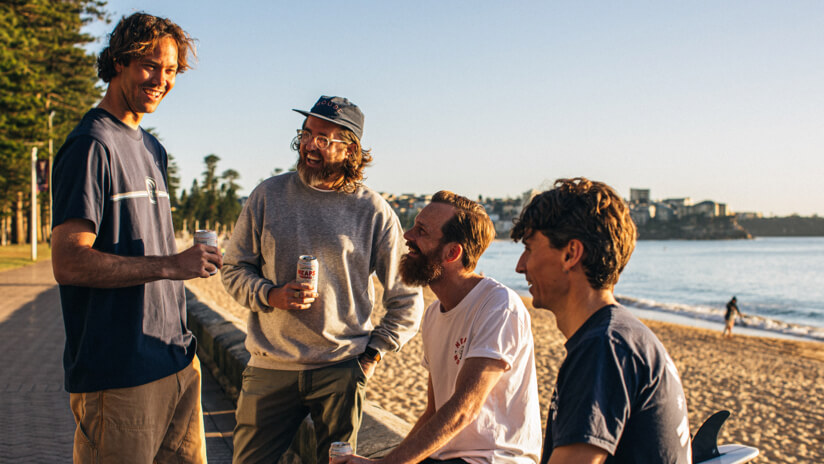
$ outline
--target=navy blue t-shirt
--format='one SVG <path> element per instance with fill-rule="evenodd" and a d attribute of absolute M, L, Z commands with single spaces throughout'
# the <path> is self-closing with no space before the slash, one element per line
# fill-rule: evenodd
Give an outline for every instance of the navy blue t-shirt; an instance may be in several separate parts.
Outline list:
<path fill-rule="evenodd" d="M 554 448 L 577 443 L 591 444 L 609 452 L 606 463 L 691 463 L 691 447 L 686 402 L 677 369 L 663 346 L 654 334 L 625 308 L 618 306 L 607 306 L 594 313 L 565 344 L 568 353 L 559 371 L 547 421 L 542 464 L 547 464 Z"/>
<path fill-rule="evenodd" d="M 87 113 L 70 135 L 56 156 L 53 174 L 53 227 L 78 217 L 92 221 L 97 236 L 92 248 L 102 252 L 126 256 L 164 256 L 176 253 L 166 175 L 167 154 L 157 139 L 141 129 L 133 130 L 102 109 L 93 109 Z M 186 367 L 195 355 L 196 341 L 186 326 L 185 297 L 182 281 L 160 280 L 130 287 L 107 289 L 60 285 L 60 293 L 66 336 L 64 356 L 65 386 L 69 392 L 77 393 L 142 385 L 177 372 Z"/>

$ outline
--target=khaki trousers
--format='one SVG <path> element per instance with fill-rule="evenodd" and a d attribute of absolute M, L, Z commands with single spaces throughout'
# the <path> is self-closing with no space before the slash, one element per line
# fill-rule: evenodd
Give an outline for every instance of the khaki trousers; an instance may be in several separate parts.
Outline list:
<path fill-rule="evenodd" d="M 106 390 L 95 392 L 70 394 L 70 402 L 77 426 L 75 433 L 73 457 L 75 463 L 133 463 L 137 464 L 166 463 L 206 463 L 205 433 L 201 405 L 201 370 L 199 361 L 196 355 L 191 364 L 177 373 L 141 386 Z"/>

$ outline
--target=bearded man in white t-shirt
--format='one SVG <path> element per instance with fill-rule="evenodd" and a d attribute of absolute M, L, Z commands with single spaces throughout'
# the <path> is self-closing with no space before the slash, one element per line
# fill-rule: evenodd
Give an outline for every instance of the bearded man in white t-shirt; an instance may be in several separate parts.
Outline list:
<path fill-rule="evenodd" d="M 478 260 L 495 236 L 494 225 L 480 204 L 448 191 L 440 191 L 418 215 L 413 228 L 404 234 L 409 251 L 402 259 L 401 272 L 404 282 L 411 285 L 429 285 L 438 299 L 427 308 L 422 324 L 424 352 L 423 364 L 429 371 L 427 407 L 405 439 L 385 458 L 375 462 L 356 456 L 336 458 L 333 464 L 374 462 L 397 463 L 536 463 L 539 458 L 541 443 L 540 414 L 530 317 L 522 301 L 515 292 L 492 279 L 473 272 Z"/>

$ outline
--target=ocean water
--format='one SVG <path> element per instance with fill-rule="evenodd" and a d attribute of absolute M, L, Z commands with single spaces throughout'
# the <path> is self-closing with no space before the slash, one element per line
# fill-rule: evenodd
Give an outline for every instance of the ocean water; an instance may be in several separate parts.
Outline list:
<path fill-rule="evenodd" d="M 735 295 L 744 318 L 737 321 L 736 325 L 779 336 L 788 336 L 824 341 L 824 237 L 785 237 L 748 240 L 702 241 L 639 241 L 627 267 L 614 291 L 620 302 L 643 317 L 661 319 L 703 327 L 722 328 L 726 302 Z M 504 240 L 494 242 L 478 262 L 477 271 L 496 279 L 523 295 L 529 296 L 525 278 L 513 270 L 523 249 L 522 244 Z"/>

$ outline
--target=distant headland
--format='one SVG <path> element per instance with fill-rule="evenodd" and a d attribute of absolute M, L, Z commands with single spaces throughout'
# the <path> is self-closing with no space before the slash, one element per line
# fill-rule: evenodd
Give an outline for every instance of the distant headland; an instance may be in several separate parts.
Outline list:
<path fill-rule="evenodd" d="M 770 236 L 824 236 L 824 217 L 805 217 L 797 216 L 764 218 L 761 213 L 751 212 L 733 213 L 726 204 L 708 200 L 695 203 L 689 197 L 652 200 L 649 189 L 633 189 L 627 202 L 631 209 L 631 215 L 638 228 L 639 240 L 702 240 L 747 239 Z M 521 198 L 477 198 L 495 223 L 497 238 L 508 238 L 513 222 L 523 207 L 532 197 L 540 192 L 536 189 L 522 193 Z M 416 215 L 431 199 L 431 195 L 404 194 L 398 195 L 383 193 L 382 195 L 398 215 L 405 230 L 412 226 Z"/>

